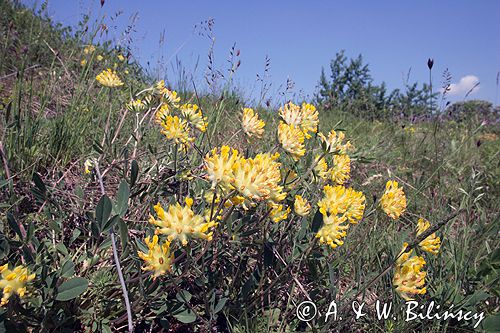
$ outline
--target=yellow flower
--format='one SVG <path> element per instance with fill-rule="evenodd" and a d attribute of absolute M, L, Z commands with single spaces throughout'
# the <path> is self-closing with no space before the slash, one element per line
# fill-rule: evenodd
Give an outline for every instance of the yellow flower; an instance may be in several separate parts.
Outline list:
<path fill-rule="evenodd" d="M 114 87 L 118 87 L 123 85 L 123 83 L 116 73 L 116 72 L 108 68 L 109 69 L 102 71 L 98 76 L 97 74 L 96 79 L 101 85 L 112 88 Z"/>
<path fill-rule="evenodd" d="M 425 264 L 425 260 L 421 257 L 415 256 L 410 257 L 412 252 L 412 250 L 408 252 L 404 252 L 408 244 L 404 243 L 402 253 L 396 261 L 393 283 L 396 289 L 396 291 L 400 296 L 406 300 L 412 300 L 413 295 L 426 294 L 425 281 L 426 272 L 421 271 L 421 270 Z"/>
<path fill-rule="evenodd" d="M 333 160 L 333 167 L 329 171 L 332 181 L 337 184 L 342 185 L 350 178 L 350 157 L 347 155 L 334 155 Z"/>
<path fill-rule="evenodd" d="M 302 121 L 302 115 L 301 110 L 299 106 L 291 102 L 290 102 L 279 108 L 279 114 L 285 123 L 289 125 L 293 125 L 298 128 Z"/>
<path fill-rule="evenodd" d="M 318 116 L 318 112 L 313 104 L 303 103 L 301 109 L 301 116 L 302 120 L 301 121 L 300 126 L 303 131 L 306 138 L 308 139 L 312 138 L 309 132 L 315 133 L 317 132 L 317 128 L 319 121 Z"/>
<path fill-rule="evenodd" d="M 169 206 L 168 211 L 164 211 L 162 207 L 159 203 L 153 207 L 158 217 L 156 220 L 153 216 L 150 216 L 149 222 L 157 226 L 154 234 L 164 234 L 168 236 L 168 240 L 171 241 L 178 238 L 184 246 L 188 243 L 188 238 L 199 238 L 208 240 L 212 240 L 212 232 L 209 232 L 209 229 L 217 225 L 214 221 L 205 222 L 204 216 L 196 215 L 191 208 L 194 200 L 190 198 L 185 198 L 186 206 L 183 207 L 178 203 Z"/>
<path fill-rule="evenodd" d="M 279 157 L 278 153 L 272 155 L 267 153 L 257 155 L 253 158 L 241 158 L 234 162 L 232 169 L 234 178 L 232 184 L 237 191 L 244 197 L 254 201 L 270 200 L 274 203 L 281 201 L 285 198 L 286 194 L 282 192 L 284 188 L 280 185 L 281 179 L 281 175 L 280 171 L 281 163 L 274 161 Z"/>
<path fill-rule="evenodd" d="M 162 99 L 166 101 L 170 106 L 177 108 L 179 107 L 180 98 L 177 93 L 176 91 L 173 91 L 166 88 L 164 80 L 160 80 L 160 81 L 156 83 L 153 87 L 153 93 L 158 94 L 160 95 Z"/>
<path fill-rule="evenodd" d="M 181 113 L 184 118 L 190 124 L 197 128 L 200 132 L 205 132 L 207 127 L 207 118 L 203 116 L 203 115 L 197 104 L 184 104 L 180 106 Z"/>
<path fill-rule="evenodd" d="M 295 195 L 294 208 L 295 213 L 300 216 L 307 216 L 310 212 L 311 206 L 306 199 L 299 195 Z"/>
<path fill-rule="evenodd" d="M 0 266 L 1 279 L 0 280 L 0 289 L 2 289 L 3 295 L 0 302 L 0 307 L 5 306 L 8 302 L 10 297 L 14 294 L 18 294 L 20 298 L 24 297 L 26 293 L 26 284 L 31 281 L 35 278 L 35 274 L 28 275 L 28 269 L 23 266 L 17 266 L 12 270 L 8 269 L 8 264 Z"/>
<path fill-rule="evenodd" d="M 336 130 L 331 130 L 328 135 L 328 138 L 323 135 L 325 134 L 319 133 L 318 135 L 320 139 L 323 150 L 327 153 L 342 154 L 346 154 L 346 152 L 352 148 L 352 146 L 349 141 L 343 143 L 345 136 L 344 132 L 340 132 L 337 134 Z"/>
<path fill-rule="evenodd" d="M 105 58 L 101 55 L 98 55 L 96 58 L 98 62 L 99 60 L 99 62 L 103 60 Z"/>
<path fill-rule="evenodd" d="M 365 207 L 365 197 L 362 192 L 355 191 L 351 188 L 346 188 L 342 186 L 334 186 L 326 185 L 324 188 L 324 197 L 318 203 L 321 213 L 325 216 L 334 215 L 339 216 L 341 222 L 347 220 L 351 223 L 355 224 L 362 219 Z"/>
<path fill-rule="evenodd" d="M 318 176 L 322 179 L 326 179 L 328 177 L 329 173 L 328 166 L 326 161 L 324 157 L 320 159 L 321 155 L 317 155 L 314 162 L 315 164 L 314 170 Z"/>
<path fill-rule="evenodd" d="M 90 174 L 94 166 L 94 164 L 92 160 L 88 159 L 84 162 L 85 171 L 84 169 L 85 174 Z"/>
<path fill-rule="evenodd" d="M 155 121 L 159 124 L 161 124 L 166 118 L 166 117 L 170 115 L 170 106 L 169 108 L 168 104 L 162 104 L 158 110 L 155 115 Z"/>
<path fill-rule="evenodd" d="M 83 50 L 85 54 L 90 54 L 94 52 L 95 50 L 95 46 L 91 45 L 86 45 L 88 46 L 85 46 L 84 50 Z"/>
<path fill-rule="evenodd" d="M 138 255 L 141 259 L 145 261 L 146 265 L 141 269 L 145 270 L 149 270 L 154 272 L 153 279 L 165 274 L 171 270 L 171 263 L 174 258 L 174 254 L 170 252 L 170 242 L 166 241 L 161 245 L 158 244 L 158 236 L 154 235 L 151 242 L 149 236 L 145 238 L 145 242 L 149 249 L 148 253 L 138 251 Z"/>
<path fill-rule="evenodd" d="M 248 137 L 254 136 L 261 139 L 264 132 L 265 121 L 259 119 L 258 115 L 253 109 L 249 108 L 243 108 L 242 124 L 243 130 Z"/>
<path fill-rule="evenodd" d="M 343 220 L 337 216 L 333 215 L 327 216 L 323 215 L 324 224 L 316 234 L 316 238 L 319 238 L 320 243 L 330 245 L 333 249 L 344 244 L 343 239 L 346 235 L 346 231 L 350 225 L 346 224 L 343 224 L 345 220 Z"/>
<path fill-rule="evenodd" d="M 301 157 L 305 154 L 304 141 L 304 133 L 300 129 L 294 125 L 289 125 L 280 121 L 278 128 L 278 139 L 284 150 L 288 152 L 292 155 L 293 159 L 297 161 Z"/>
<path fill-rule="evenodd" d="M 146 105 L 144 101 L 140 99 L 134 99 L 136 100 L 131 100 L 126 106 L 129 110 L 133 111 L 138 112 L 144 111 L 146 109 Z"/>
<path fill-rule="evenodd" d="M 271 211 L 270 214 L 269 214 L 273 222 L 277 223 L 283 220 L 287 219 L 288 215 L 290 212 L 290 207 L 288 207 L 284 210 L 283 211 L 284 206 L 281 204 L 270 204 Z"/>
<path fill-rule="evenodd" d="M 395 181 L 388 181 L 386 184 L 386 189 L 380 201 L 381 206 L 384 212 L 393 219 L 397 219 L 406 209 L 406 197 L 402 187 L 398 187 L 398 183 Z"/>
<path fill-rule="evenodd" d="M 87 60 L 86 59 L 82 59 L 80 63 L 80 64 L 82 67 L 86 65 L 87 64 Z"/>
<path fill-rule="evenodd" d="M 224 188 L 228 189 L 232 189 L 232 184 L 234 180 L 233 167 L 236 161 L 240 160 L 239 153 L 236 149 L 232 149 L 228 146 L 222 146 L 220 149 L 220 154 L 218 153 L 218 149 L 214 148 L 211 152 L 207 154 L 204 160 L 205 164 L 205 169 L 208 175 L 208 179 L 212 181 L 212 188 L 215 188 L 216 184 L 221 184 Z"/>
<path fill-rule="evenodd" d="M 433 233 L 425 239 L 419 243 L 419 247 L 424 251 L 431 253 L 435 255 L 438 253 L 441 244 L 440 237 L 437 237 L 435 233 Z M 430 227 L 430 223 L 426 220 L 422 218 L 419 218 L 417 228 L 417 237 Z"/>
<path fill-rule="evenodd" d="M 117 56 L 119 60 L 123 62 L 123 60 L 124 62 L 126 58 L 121 54 L 120 54 Z"/>
<path fill-rule="evenodd" d="M 176 116 L 166 116 L 161 123 L 162 128 L 161 133 L 165 135 L 168 140 L 173 140 L 177 144 L 183 144 L 185 145 L 194 140 L 194 138 L 190 138 L 186 122 L 178 117 Z"/>

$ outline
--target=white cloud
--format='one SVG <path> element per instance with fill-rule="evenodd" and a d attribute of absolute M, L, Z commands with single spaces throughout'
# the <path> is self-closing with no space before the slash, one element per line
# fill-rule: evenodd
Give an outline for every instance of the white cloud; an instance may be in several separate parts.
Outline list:
<path fill-rule="evenodd" d="M 472 89 L 473 89 L 470 94 L 476 93 L 479 89 L 479 79 L 477 76 L 473 75 L 466 75 L 460 79 L 458 83 L 454 83 L 450 84 L 448 95 L 464 95 Z"/>

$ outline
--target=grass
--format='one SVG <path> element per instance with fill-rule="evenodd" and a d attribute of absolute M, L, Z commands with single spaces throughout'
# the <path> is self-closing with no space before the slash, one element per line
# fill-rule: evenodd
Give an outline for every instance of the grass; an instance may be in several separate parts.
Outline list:
<path fill-rule="evenodd" d="M 414 252 L 426 258 L 426 293 L 417 299 L 422 303 L 435 302 L 486 314 L 486 318 L 476 330 L 493 331 L 498 325 L 498 258 L 500 129 L 497 122 L 485 123 L 481 114 L 473 114 L 458 121 L 367 120 L 338 110 L 319 110 L 319 131 L 343 130 L 356 149 L 351 155 L 351 178 L 347 185 L 366 194 L 366 206 L 363 221 L 350 227 L 343 245 L 334 249 L 318 243 L 314 235 L 323 222 L 315 204 L 323 197 L 322 184 L 309 172 L 315 153 L 321 151 L 316 136 L 306 142 L 306 155 L 296 163 L 277 143 L 278 109 L 263 106 L 256 109 L 266 125 L 263 139 L 248 139 L 241 129 L 241 108 L 246 106 L 230 82 L 238 67 L 233 60 L 228 80 L 211 77 L 213 87 L 194 87 L 188 82 L 182 82 L 181 101 L 199 104 L 208 121 L 207 132 L 196 132 L 190 151 L 183 150 L 163 136 L 154 120 L 154 107 L 146 113 L 136 113 L 124 107 L 132 97 L 155 84 L 132 59 L 120 60 L 126 49 L 113 49 L 111 42 L 99 44 L 93 52 L 84 53 L 99 31 L 87 20 L 75 31 L 53 24 L 41 11 L 36 14 L 13 1 L 0 0 L 0 40 L 0 122 L 2 165 L 0 173 L 0 256 L 2 264 L 23 265 L 36 274 L 26 298 L 11 297 L 7 306 L 0 308 L 0 323 L 6 331 L 95 332 L 128 331 L 124 285 L 130 302 L 134 331 L 216 332 L 372 331 L 376 332 L 439 331 L 474 331 L 472 322 L 452 320 L 405 321 L 402 313 L 383 321 L 376 320 L 376 299 L 402 307 L 405 301 L 393 290 L 393 263 L 404 242 L 413 242 L 418 218 L 423 216 L 436 226 L 452 213 L 459 214 L 436 231 L 443 243 L 436 257 L 415 248 Z M 279 151 L 283 178 L 293 170 L 301 177 L 300 186 L 286 188 L 289 194 L 282 203 L 293 210 L 293 194 L 302 194 L 313 204 L 310 216 L 303 218 L 292 212 L 284 221 L 272 223 L 265 202 L 246 210 L 240 207 L 224 208 L 202 200 L 209 188 L 202 162 L 207 152 L 226 143 L 248 157 L 267 151 Z M 196 212 L 220 210 L 223 216 L 210 241 L 192 240 L 185 246 L 172 242 L 175 261 L 171 273 L 153 280 L 136 252 L 148 252 L 143 238 L 154 232 L 147 220 L 157 202 L 165 206 L 183 201 L 186 196 L 194 197 Z M 355 320 L 346 313 L 342 321 L 324 323 L 321 316 L 308 323 L 297 320 L 296 305 L 310 298 L 323 314 L 333 299 L 344 306 L 354 299 L 366 303 L 367 316 Z M 394 222 L 379 207 L 380 197 L 389 178 L 403 185 L 408 204 L 406 213 Z M 114 66 L 126 84 L 117 90 L 100 86 L 94 77 L 103 69 Z M 93 159 L 99 164 L 89 176 L 83 173 L 85 159 Z M 120 284 L 118 272 L 123 272 L 124 282 Z M 118 260 L 111 254 L 116 247 Z"/>

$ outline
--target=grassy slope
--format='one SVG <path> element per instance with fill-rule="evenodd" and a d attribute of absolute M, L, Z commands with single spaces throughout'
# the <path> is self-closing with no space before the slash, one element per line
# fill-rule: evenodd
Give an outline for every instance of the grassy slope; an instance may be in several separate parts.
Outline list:
<path fill-rule="evenodd" d="M 470 296 L 482 290 L 498 297 L 498 286 L 492 285 L 491 276 L 482 274 L 485 265 L 491 265 L 498 259 L 497 240 L 499 214 L 500 169 L 499 165 L 500 131 L 497 124 L 481 125 L 482 120 L 473 116 L 461 122 L 403 124 L 394 122 L 371 122 L 339 112 L 321 113 L 321 130 L 326 131 L 334 126 L 345 129 L 356 147 L 352 186 L 366 188 L 367 193 L 381 193 L 387 177 L 395 178 L 402 183 L 408 196 L 409 210 L 419 215 L 408 214 L 395 226 L 377 212 L 372 224 L 356 234 L 340 249 L 338 257 L 325 265 L 335 271 L 342 270 L 354 281 L 368 276 L 366 263 L 377 263 L 370 271 L 377 272 L 384 268 L 388 259 L 378 253 L 396 253 L 401 244 L 400 234 L 411 234 L 418 216 L 425 216 L 434 223 L 447 215 L 455 206 L 465 208 L 467 213 L 445 228 L 442 255 L 430 260 L 429 267 L 436 272 L 455 272 L 447 279 L 434 283 L 428 294 L 437 299 L 452 299 L 457 303 L 470 301 Z M 105 56 L 104 63 L 83 53 L 83 45 L 46 20 L 36 18 L 26 9 L 14 9 L 4 0 L 0 0 L 0 11 L 7 14 L 0 16 L 0 52 L 1 142 L 7 160 L 2 167 L 2 217 L 9 209 L 21 221 L 48 222 L 35 214 L 40 211 L 31 194 L 29 182 L 35 172 L 43 176 L 44 182 L 55 187 L 53 200 L 73 204 L 73 192 L 82 186 L 89 197 L 96 194 L 97 184 L 87 185 L 82 176 L 83 160 L 95 153 L 95 147 L 101 140 L 110 100 L 112 113 L 112 128 L 116 127 L 124 112 L 122 102 L 147 85 L 137 65 L 120 63 L 112 49 L 99 48 L 98 53 Z M 219 119 L 218 125 L 213 120 L 209 129 L 213 146 L 220 144 L 223 137 L 234 136 L 230 144 L 237 148 L 245 148 L 245 140 L 238 128 L 238 106 L 232 98 L 223 100 L 206 96 L 200 102 L 210 120 Z M 111 94 L 96 85 L 94 77 L 102 69 L 116 63 L 121 73 L 126 69 L 131 73 L 125 78 L 127 86 L 135 88 Z M 112 156 L 118 159 L 123 157 L 121 148 L 131 134 L 133 119 L 128 117 L 118 137 Z M 155 150 L 165 145 L 152 124 L 141 150 L 145 160 L 150 159 L 147 142 Z M 387 278 L 370 291 L 382 299 L 391 281 Z M 366 246 L 364 252 L 346 266 L 342 257 L 359 250 L 358 243 Z M 277 111 L 262 110 L 268 131 L 266 135 L 274 136 L 275 123 L 265 114 Z M 252 145 L 251 150 L 262 151 L 273 148 L 265 145 L 272 140 L 263 140 Z M 62 220 L 76 223 L 74 213 L 60 216 Z M 316 282 L 329 288 L 328 278 L 323 276 Z M 119 167 L 109 173 L 115 178 L 123 171 Z M 376 237 L 379 232 L 388 230 L 390 236 Z M 387 323 L 371 323 L 382 329 Z M 369 198 L 367 207 L 371 207 L 375 198 Z M 88 64 L 81 66 L 80 61 L 85 58 Z M 109 191 L 113 193 L 116 186 L 111 185 Z"/>

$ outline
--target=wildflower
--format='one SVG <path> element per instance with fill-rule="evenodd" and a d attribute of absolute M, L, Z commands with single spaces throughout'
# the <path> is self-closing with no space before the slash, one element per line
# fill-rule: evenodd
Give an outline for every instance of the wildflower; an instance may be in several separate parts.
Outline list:
<path fill-rule="evenodd" d="M 310 212 L 311 206 L 306 199 L 299 195 L 295 195 L 294 208 L 295 213 L 300 216 L 307 216 Z"/>
<path fill-rule="evenodd" d="M 149 236 L 145 238 L 145 242 L 150 250 L 146 253 L 139 251 L 138 252 L 139 257 L 146 262 L 146 265 L 141 269 L 145 270 L 149 270 L 154 272 L 153 279 L 165 274 L 171 270 L 171 263 L 174 258 L 174 254 L 170 252 L 170 241 L 166 241 L 161 245 L 157 243 L 159 239 L 157 235 L 154 235 L 151 241 Z"/>
<path fill-rule="evenodd" d="M 393 219 L 397 219 L 405 211 L 407 203 L 406 202 L 406 197 L 402 187 L 398 187 L 398 183 L 395 181 L 388 181 L 386 184 L 386 189 L 382 197 L 380 202 L 381 206 L 385 213 Z"/>
<path fill-rule="evenodd" d="M 282 192 L 284 188 L 280 185 L 281 179 L 281 175 L 280 171 L 281 163 L 274 161 L 279 157 L 278 153 L 272 155 L 269 153 L 257 154 L 254 158 L 241 158 L 234 162 L 232 169 L 234 178 L 233 183 L 234 188 L 244 197 L 254 201 L 270 200 L 274 203 L 281 201 L 285 198 L 286 194 Z"/>
<path fill-rule="evenodd" d="M 82 67 L 86 65 L 87 64 L 87 60 L 86 59 L 82 59 L 80 63 L 80 64 Z"/>
<path fill-rule="evenodd" d="M 288 207 L 284 210 L 283 211 L 284 206 L 281 204 L 272 204 L 270 205 L 271 209 L 270 216 L 273 222 L 277 223 L 283 220 L 287 219 L 288 215 L 290 212 L 290 207 Z"/>
<path fill-rule="evenodd" d="M 254 136 L 261 139 L 264 132 L 265 121 L 259 119 L 258 115 L 253 109 L 249 108 L 243 108 L 242 124 L 243 130 L 248 137 Z"/>
<path fill-rule="evenodd" d="M 129 110 L 137 112 L 145 111 L 146 105 L 144 101 L 140 99 L 134 99 L 136 100 L 131 100 L 126 106 Z"/>
<path fill-rule="evenodd" d="M 346 188 L 342 186 L 334 186 L 326 185 L 324 188 L 324 198 L 319 201 L 318 204 L 321 213 L 325 216 L 333 215 L 338 216 L 341 222 L 347 220 L 351 223 L 356 224 L 362 218 L 365 207 L 365 197 L 362 192 L 355 191 L 351 188 Z"/>
<path fill-rule="evenodd" d="M 215 148 L 208 155 L 208 152 L 204 160 L 205 164 L 205 169 L 208 175 L 208 179 L 212 181 L 212 188 L 215 188 L 216 184 L 221 184 L 224 188 L 228 189 L 232 189 L 232 184 L 234 180 L 233 167 L 236 161 L 240 160 L 239 153 L 236 149 L 232 149 L 228 146 L 221 146 L 219 155 L 218 150 L 219 149 Z"/>
<path fill-rule="evenodd" d="M 300 129 L 300 128 L 294 125 L 289 125 L 280 121 L 278 128 L 278 139 L 284 150 L 290 153 L 295 161 L 296 161 L 305 154 L 304 141 L 304 133 Z"/>
<path fill-rule="evenodd" d="M 0 266 L 1 279 L 0 280 L 0 289 L 2 289 L 3 295 L 0 302 L 0 307 L 4 306 L 8 303 L 9 299 L 14 293 L 19 295 L 20 298 L 24 297 L 26 293 L 26 284 L 31 281 L 35 278 L 35 274 L 29 275 L 27 267 L 21 266 L 17 266 L 12 270 L 8 269 L 8 264 Z"/>
<path fill-rule="evenodd" d="M 326 162 L 325 158 L 320 156 L 321 155 L 317 155 L 314 162 L 315 164 L 314 170 L 319 177 L 323 179 L 325 179 L 327 178 L 329 174 L 327 162 Z"/>
<path fill-rule="evenodd" d="M 410 257 L 412 252 L 412 250 L 408 252 L 404 252 L 409 244 L 405 243 L 403 246 L 402 255 L 401 252 L 396 262 L 393 280 L 393 284 L 396 288 L 396 292 L 403 298 L 408 301 L 413 299 L 412 296 L 420 294 L 421 295 L 426 293 L 425 280 L 426 272 L 421 271 L 421 270 L 425 264 L 425 260 L 421 257 L 415 256 Z"/>
<path fill-rule="evenodd" d="M 332 181 L 337 184 L 342 185 L 350 178 L 350 157 L 347 155 L 334 155 L 333 160 L 333 167 L 329 171 Z"/>
<path fill-rule="evenodd" d="M 170 106 L 169 108 L 168 104 L 162 104 L 158 110 L 155 115 L 155 121 L 159 124 L 160 124 L 165 120 L 168 115 L 170 115 Z"/>
<path fill-rule="evenodd" d="M 119 60 L 123 62 L 123 60 L 124 62 L 126 58 L 121 54 L 120 53 L 117 57 Z"/>
<path fill-rule="evenodd" d="M 424 251 L 431 253 L 435 255 L 438 253 L 441 244 L 440 237 L 437 237 L 435 233 L 433 233 L 425 239 L 419 243 L 419 247 Z M 417 228 L 417 237 L 430 227 L 430 222 L 422 218 L 419 218 Z"/>
<path fill-rule="evenodd" d="M 113 63 L 113 68 L 116 70 L 118 67 L 118 63 Z"/>
<path fill-rule="evenodd" d="M 156 83 L 153 87 L 153 93 L 158 94 L 160 95 L 162 99 L 163 99 L 171 106 L 177 108 L 180 101 L 180 97 L 178 97 L 178 95 L 176 91 L 169 90 L 169 89 L 165 87 L 165 83 L 164 80 L 160 80 L 160 81 Z"/>
<path fill-rule="evenodd" d="M 96 58 L 98 62 L 99 60 L 99 62 L 103 60 L 105 58 L 101 55 L 98 55 Z"/>
<path fill-rule="evenodd" d="M 169 206 L 168 211 L 165 211 L 159 203 L 153 207 L 158 217 L 156 220 L 153 216 L 150 216 L 149 222 L 157 226 L 155 234 L 164 234 L 168 236 L 168 240 L 171 241 L 178 238 L 184 246 L 188 243 L 188 238 L 199 238 L 208 240 L 212 240 L 212 232 L 208 232 L 210 228 L 214 227 L 217 224 L 213 221 L 205 222 L 204 216 L 196 215 L 191 208 L 194 200 L 190 198 L 186 198 L 185 201 L 186 205 L 183 207 L 178 203 Z"/>
<path fill-rule="evenodd" d="M 85 171 L 84 169 L 85 174 L 90 174 L 93 168 L 94 168 L 94 164 L 92 160 L 88 159 L 84 162 Z"/>
<path fill-rule="evenodd" d="M 303 131 L 306 138 L 310 140 L 311 136 L 308 132 L 317 133 L 317 128 L 319 121 L 318 116 L 318 112 L 313 104 L 303 103 L 301 109 L 301 118 L 300 126 Z"/>
<path fill-rule="evenodd" d="M 297 127 L 301 124 L 302 120 L 302 115 L 301 110 L 299 106 L 291 102 L 290 102 L 279 108 L 279 114 L 285 123 L 289 125 L 293 125 Z"/>
<path fill-rule="evenodd" d="M 94 47 L 96 46 L 91 45 L 87 45 L 86 47 L 85 45 L 84 51 L 83 49 L 84 54 L 90 54 L 94 52 L 96 48 Z"/>
<path fill-rule="evenodd" d="M 207 118 L 203 116 L 203 115 L 197 104 L 184 104 L 180 106 L 181 113 L 184 118 L 189 123 L 195 127 L 201 132 L 205 132 L 207 127 Z"/>
<path fill-rule="evenodd" d="M 101 85 L 112 88 L 114 87 L 118 87 L 123 85 L 123 83 L 116 73 L 116 72 L 108 68 L 109 69 L 102 71 L 98 76 L 97 74 L 96 79 Z"/>
<path fill-rule="evenodd" d="M 189 135 L 186 122 L 178 117 L 176 116 L 166 116 L 161 123 L 162 128 L 161 133 L 165 135 L 168 140 L 173 140 L 177 144 L 186 144 L 189 142 L 194 140 L 194 138 L 190 138 Z"/>
<path fill-rule="evenodd" d="M 328 215 L 330 216 L 323 215 L 324 224 L 316 234 L 316 238 L 319 238 L 320 243 L 330 245 L 333 249 L 344 244 L 343 239 L 346 235 L 346 231 L 350 225 L 346 224 L 343 224 L 345 220 L 342 219 L 337 216 L 333 215 Z"/>
<path fill-rule="evenodd" d="M 352 146 L 349 141 L 343 143 L 345 136 L 344 132 L 340 132 L 337 134 L 336 130 L 331 130 L 328 135 L 327 139 L 322 132 L 317 135 L 320 137 L 321 143 L 323 149 L 326 153 L 345 154 L 348 150 L 352 148 Z"/>

